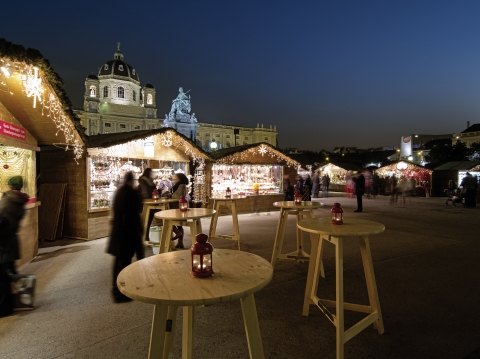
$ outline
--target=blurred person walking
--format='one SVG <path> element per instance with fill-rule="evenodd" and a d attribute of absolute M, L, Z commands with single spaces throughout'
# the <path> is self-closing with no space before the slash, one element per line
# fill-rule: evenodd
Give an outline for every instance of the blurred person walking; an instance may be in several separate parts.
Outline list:
<path fill-rule="evenodd" d="M 305 179 L 304 186 L 302 194 L 302 199 L 305 201 L 310 201 L 311 199 L 311 194 L 313 183 L 312 185 L 312 180 L 310 176 L 311 175 L 307 175 L 307 178 Z"/>
<path fill-rule="evenodd" d="M 469 172 L 467 172 L 460 185 L 464 190 L 465 194 L 465 207 L 468 208 L 472 208 L 476 207 L 476 191 L 478 183 L 478 181 L 477 177 L 472 176 Z"/>
<path fill-rule="evenodd" d="M 287 174 L 286 173 L 283 177 L 283 182 L 284 200 L 287 201 L 292 201 L 293 199 L 293 194 L 294 190 L 290 183 L 289 175 Z"/>
<path fill-rule="evenodd" d="M 352 178 L 352 179 L 354 183 L 354 190 L 357 200 L 357 209 L 353 212 L 362 212 L 363 210 L 363 203 L 362 198 L 365 192 L 365 178 L 362 172 L 360 171 L 356 176 Z"/>
<path fill-rule="evenodd" d="M 320 186 L 320 179 L 318 171 L 317 173 L 316 171 L 312 180 L 312 197 L 314 198 L 318 198 L 319 194 Z"/>
<path fill-rule="evenodd" d="M 187 196 L 187 186 L 189 183 L 188 178 L 182 173 L 178 173 L 172 176 L 172 181 L 173 185 L 172 190 L 172 199 L 179 199 L 183 196 Z M 184 234 L 184 230 L 182 226 L 174 226 L 173 230 L 175 234 L 171 241 L 179 239 L 175 247 L 175 248 L 180 249 L 184 249 L 183 238 Z M 179 207 L 178 202 L 174 202 L 170 204 L 170 209 L 178 209 Z"/>
<path fill-rule="evenodd" d="M 134 177 L 132 172 L 128 172 L 124 178 L 124 184 L 116 191 L 113 208 L 113 225 L 107 249 L 107 253 L 111 254 L 115 257 L 113 266 L 112 287 L 112 293 L 114 300 L 118 303 L 131 301 L 131 299 L 120 292 L 116 283 L 118 275 L 122 270 L 130 264 L 135 253 L 138 261 L 145 257 L 142 235 L 143 230 L 142 226 L 140 213 L 142 209 L 142 199 L 138 192 L 134 187 Z"/>
<path fill-rule="evenodd" d="M 138 189 L 142 198 L 145 199 L 152 199 L 152 194 L 155 189 L 156 191 L 156 186 L 153 180 L 153 172 L 151 168 L 146 168 L 143 173 L 139 180 L 139 185 Z M 148 214 L 148 223 L 145 235 L 145 240 L 148 241 L 150 240 L 149 236 L 150 232 L 150 227 L 152 223 L 155 213 L 160 210 L 150 210 Z"/>
<path fill-rule="evenodd" d="M 330 178 L 327 173 L 322 178 L 322 197 L 327 198 L 329 197 L 329 192 Z"/>

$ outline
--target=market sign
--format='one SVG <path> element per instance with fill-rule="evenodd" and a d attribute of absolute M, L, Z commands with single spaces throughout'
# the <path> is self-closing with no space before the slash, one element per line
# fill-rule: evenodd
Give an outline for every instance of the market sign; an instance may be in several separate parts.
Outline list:
<path fill-rule="evenodd" d="M 154 141 L 152 140 L 146 140 L 144 143 L 144 156 L 147 157 L 154 157 Z"/>
<path fill-rule="evenodd" d="M 20 140 L 25 141 L 26 139 L 26 134 L 25 129 L 7 122 L 0 120 L 0 134 Z"/>
<path fill-rule="evenodd" d="M 401 142 L 401 154 L 400 152 L 401 157 L 408 157 L 412 155 L 412 145 L 411 136 L 403 136 Z"/>

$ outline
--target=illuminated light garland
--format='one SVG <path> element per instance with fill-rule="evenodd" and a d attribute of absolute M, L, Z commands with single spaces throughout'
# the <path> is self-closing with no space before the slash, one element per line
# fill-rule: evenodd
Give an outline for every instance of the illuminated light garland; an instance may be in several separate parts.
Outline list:
<path fill-rule="evenodd" d="M 226 156 L 217 160 L 217 163 L 230 165 L 236 163 L 246 160 L 250 155 L 260 155 L 262 156 L 267 155 L 272 158 L 278 162 L 285 162 L 288 167 L 299 167 L 299 163 L 291 159 L 279 151 L 269 147 L 262 143 L 261 145 L 254 147 L 248 149 L 241 152 L 235 153 L 231 155 Z"/>
<path fill-rule="evenodd" d="M 48 110 L 47 117 L 51 118 L 57 128 L 56 136 L 60 131 L 64 133 L 65 139 L 65 150 L 73 149 L 74 158 L 77 163 L 82 156 L 84 151 L 81 139 L 75 128 L 70 118 L 65 114 L 62 104 L 55 93 L 47 86 L 48 82 L 44 78 L 38 68 L 32 65 L 28 65 L 22 62 L 16 61 L 10 61 L 4 58 L 0 58 L 1 68 L 0 74 L 5 78 L 0 84 L 8 87 L 8 92 L 12 94 L 10 88 L 6 82 L 7 78 L 11 78 L 15 73 L 19 74 L 23 94 L 28 98 L 33 97 L 33 108 L 36 108 L 37 102 L 42 104 L 42 116 L 45 115 L 45 110 Z M 45 95 L 48 90 L 48 96 Z"/>

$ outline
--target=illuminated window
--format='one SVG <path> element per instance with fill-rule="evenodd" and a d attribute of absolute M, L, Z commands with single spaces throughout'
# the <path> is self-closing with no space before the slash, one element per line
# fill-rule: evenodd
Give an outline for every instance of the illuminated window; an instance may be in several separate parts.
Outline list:
<path fill-rule="evenodd" d="M 118 87 L 117 90 L 117 97 L 120 98 L 124 98 L 124 88 L 122 87 Z"/>
<path fill-rule="evenodd" d="M 120 64 L 118 68 L 119 68 L 120 71 L 124 71 L 123 65 Z"/>
<path fill-rule="evenodd" d="M 132 100 L 135 101 L 136 101 L 136 91 L 133 91 L 132 94 Z"/>
<path fill-rule="evenodd" d="M 150 94 L 148 94 L 147 97 L 147 104 L 153 104 L 153 96 Z"/>
<path fill-rule="evenodd" d="M 90 85 L 90 97 L 95 97 L 96 95 L 96 87 L 92 85 L 91 87 Z"/>
<path fill-rule="evenodd" d="M 108 88 L 106 85 L 103 89 L 103 97 L 106 98 L 108 97 Z"/>

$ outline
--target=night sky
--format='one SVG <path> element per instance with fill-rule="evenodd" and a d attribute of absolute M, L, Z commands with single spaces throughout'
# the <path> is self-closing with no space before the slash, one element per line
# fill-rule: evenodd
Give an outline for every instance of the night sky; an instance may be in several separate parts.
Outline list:
<path fill-rule="evenodd" d="M 466 122 L 480 123 L 480 2 L 476 1 L 258 1 L 176 1 L 165 1 L 82 1 L 4 2 L 1 7 L 0 36 L 10 41 L 40 50 L 63 79 L 67 93 L 76 108 L 82 108 L 85 77 L 113 58 L 117 42 L 121 42 L 125 60 L 138 71 L 142 85 L 150 82 L 156 87 L 158 114 L 161 118 L 168 112 L 180 86 L 191 90 L 192 108 L 200 122 L 249 126 L 277 124 L 279 146 L 313 150 L 332 149 L 337 146 L 373 147 L 399 145 L 401 136 L 414 133 L 437 134 L 460 132 L 466 128 Z"/>

